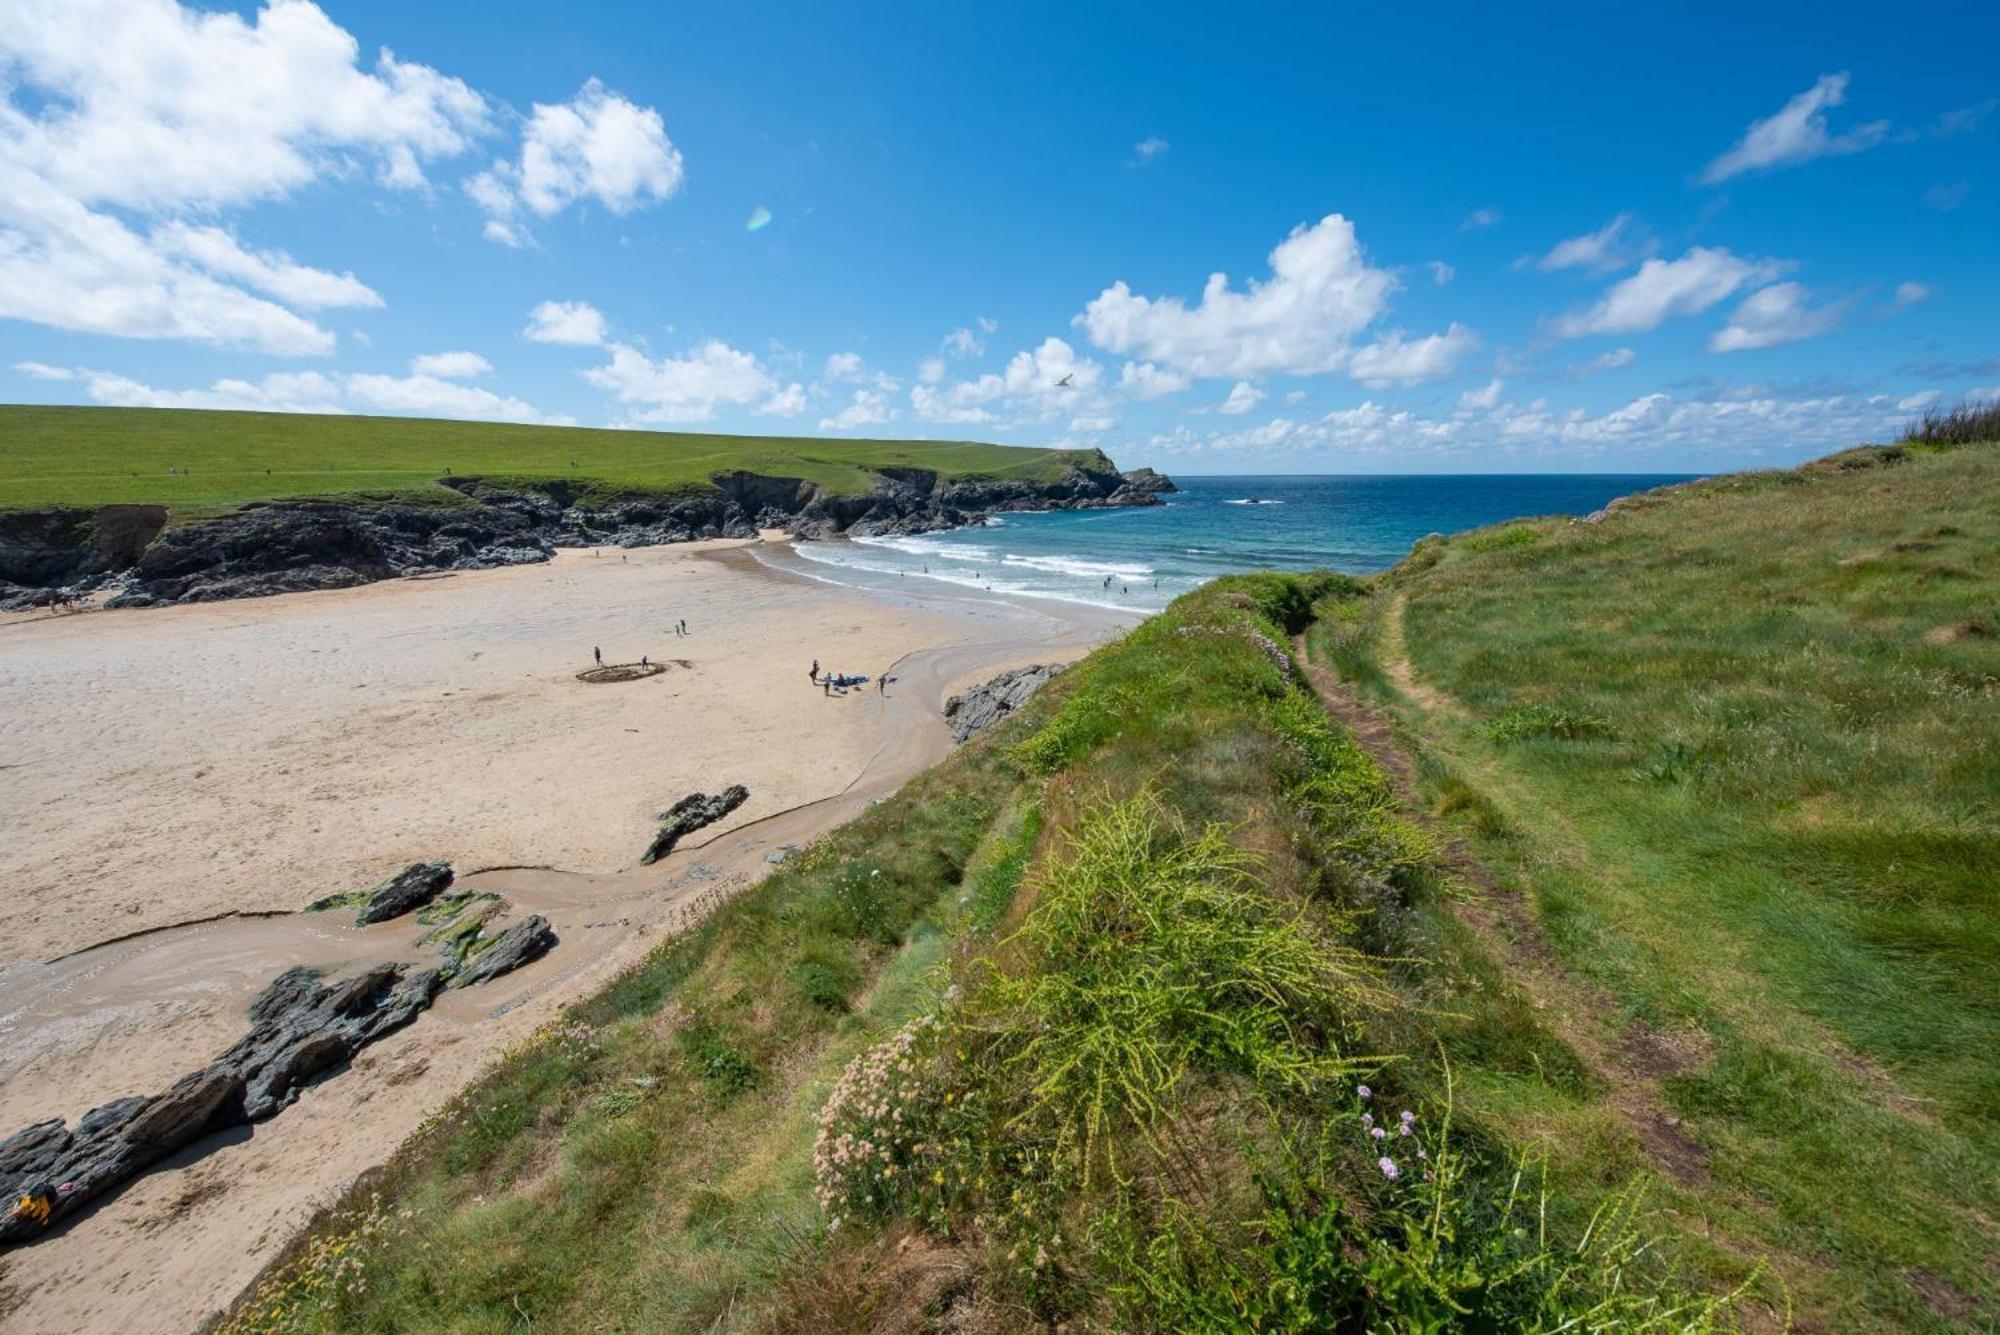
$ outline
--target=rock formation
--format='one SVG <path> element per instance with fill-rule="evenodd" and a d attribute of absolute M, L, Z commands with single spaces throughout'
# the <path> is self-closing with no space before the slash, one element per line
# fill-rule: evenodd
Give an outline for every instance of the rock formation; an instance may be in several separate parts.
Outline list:
<path fill-rule="evenodd" d="M 386 921 L 426 906 L 451 885 L 455 872 L 446 862 L 413 863 L 388 880 L 368 891 L 358 906 L 356 925 L 364 926 Z M 308 911 L 320 911 L 355 903 L 356 896 L 336 894 L 308 905 Z"/>
<path fill-rule="evenodd" d="M 693 793 L 683 798 L 667 811 L 660 813 L 661 827 L 641 859 L 641 864 L 650 865 L 671 852 L 682 837 L 722 819 L 744 803 L 750 795 L 743 785 L 733 785 L 714 795 Z"/>
<path fill-rule="evenodd" d="M 1023 704 L 1062 669 L 1062 665 L 1035 665 L 1005 672 L 984 684 L 950 698 L 946 704 L 944 718 L 957 743 L 963 743 L 977 732 L 998 722 Z"/>
<path fill-rule="evenodd" d="M 42 510 L 0 516 L 0 611 L 48 601 L 56 589 L 114 589 L 107 606 L 139 607 L 351 586 L 391 577 L 545 561 L 556 548 L 603 544 L 638 546 L 722 537 L 751 538 L 762 528 L 779 528 L 797 537 L 923 532 L 975 523 L 990 512 L 1157 504 L 1173 482 L 1147 468 L 1121 474 L 1102 455 L 1093 455 L 1050 483 L 976 477 L 946 481 L 927 469 L 882 468 L 866 491 L 838 496 L 807 480 L 731 472 L 684 491 L 604 497 L 596 490 L 564 480 L 501 483 L 470 476 L 438 479 L 446 492 L 430 503 L 364 497 L 256 502 L 225 516 L 169 527 L 164 506 Z"/>

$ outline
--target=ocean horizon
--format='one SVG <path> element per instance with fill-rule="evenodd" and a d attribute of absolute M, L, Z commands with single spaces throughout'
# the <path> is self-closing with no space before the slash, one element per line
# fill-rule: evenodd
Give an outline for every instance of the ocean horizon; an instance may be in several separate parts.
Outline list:
<path fill-rule="evenodd" d="M 868 587 L 891 581 L 907 592 L 909 580 L 1120 609 L 1155 611 L 1215 576 L 1260 569 L 1300 570 L 1328 568 L 1352 574 L 1374 573 L 1398 562 L 1420 539 L 1523 517 L 1589 513 L 1619 496 L 1688 480 L 1699 474 L 1472 474 L 1463 475 L 1248 475 L 1175 478 L 1180 489 L 1156 507 L 997 514 L 980 525 L 920 535 L 846 538 L 796 544 L 797 554 L 828 579 Z"/>

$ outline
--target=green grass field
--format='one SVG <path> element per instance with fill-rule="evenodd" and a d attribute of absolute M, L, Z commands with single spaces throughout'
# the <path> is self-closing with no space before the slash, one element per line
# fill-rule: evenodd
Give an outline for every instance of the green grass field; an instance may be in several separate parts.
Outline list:
<path fill-rule="evenodd" d="M 1541 1003 L 1578 1046 L 1630 1057 L 1630 1032 L 1663 1035 L 1661 1047 L 1635 1059 L 1699 1153 L 1669 1196 L 1674 1212 L 1736 1254 L 1770 1257 L 1805 1316 L 1834 1328 L 1954 1329 L 2000 1313 L 2000 857 L 2000 444 L 1856 452 L 1796 471 L 1727 477 L 1643 498 L 1603 523 L 1519 522 L 1422 546 L 1347 623 L 1321 633 L 1322 655 L 1395 708 L 1409 744 L 1423 754 L 1431 795 L 1508 887 L 1521 893 L 1561 974 L 1542 969 Z M 1615 1081 L 1558 1097 L 1535 1082 L 1478 1072 L 1475 1100 L 1506 1122 L 1533 1127 L 1577 1177 L 1605 1172 L 1600 1131 L 1619 1111 Z"/>
<path fill-rule="evenodd" d="M 714 474 L 735 470 L 805 479 L 842 494 L 864 490 L 883 465 L 931 469 L 948 478 L 985 477 L 1046 481 L 1059 477 L 1072 462 L 1105 462 L 1096 453 L 969 443 L 726 436 L 355 416 L 323 416 L 182 410 L 0 405 L 0 510 L 129 502 L 169 505 L 178 519 L 220 513 L 255 500 L 365 493 L 455 495 L 434 485 L 440 476 L 571 480 L 604 493 L 669 491 L 706 486 Z"/>

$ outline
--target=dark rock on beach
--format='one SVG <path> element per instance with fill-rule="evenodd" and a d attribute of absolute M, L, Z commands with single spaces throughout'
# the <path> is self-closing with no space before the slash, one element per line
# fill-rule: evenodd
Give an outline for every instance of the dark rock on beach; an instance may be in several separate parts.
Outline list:
<path fill-rule="evenodd" d="M 947 700 L 944 718 L 956 742 L 962 744 L 977 732 L 998 722 L 1025 703 L 1037 691 L 1064 668 L 1060 665 L 1035 665 L 1005 672 L 983 684 Z"/>
<path fill-rule="evenodd" d="M 749 797 L 748 791 L 743 785 L 733 785 L 715 794 L 692 793 L 683 798 L 667 811 L 660 813 L 661 827 L 641 859 L 641 864 L 650 865 L 671 852 L 680 839 L 693 832 L 722 819 L 742 805 Z"/>
<path fill-rule="evenodd" d="M 534 915 L 506 928 L 491 944 L 484 947 L 449 980 L 452 987 L 462 988 L 489 981 L 540 958 L 557 944 L 557 938 L 546 918 Z"/>
<path fill-rule="evenodd" d="M 0 514 L 0 611 L 53 603 L 62 591 L 112 590 L 109 607 L 142 607 L 346 587 L 389 578 L 546 561 L 557 548 L 607 544 L 631 547 L 725 537 L 750 538 L 771 527 L 801 538 L 924 532 L 976 523 L 992 512 L 1152 505 L 1175 484 L 1149 469 L 1120 472 L 1098 453 L 1049 482 L 991 478 L 944 479 L 924 468 L 881 468 L 866 491 L 838 496 L 807 480 L 731 471 L 683 491 L 612 496 L 581 483 L 444 477 L 437 501 L 365 496 L 252 503 L 228 515 L 169 527 L 166 507 L 131 505 Z"/>
<path fill-rule="evenodd" d="M 398 874 L 369 891 L 365 900 L 358 905 L 356 925 L 365 926 L 389 920 L 426 906 L 451 885 L 455 875 L 449 863 L 444 862 L 413 863 Z M 335 895 L 308 905 L 308 911 L 321 911 L 354 903 L 353 896 Z"/>
<path fill-rule="evenodd" d="M 26 1196 L 47 1201 L 51 1222 L 110 1192 L 160 1160 L 214 1132 L 268 1119 L 293 1102 L 307 1085 L 343 1067 L 363 1047 L 415 1020 L 430 1004 L 447 979 L 445 969 L 409 970 L 398 964 L 382 964 L 327 984 L 311 971 L 296 967 L 278 976 L 250 1006 L 250 1032 L 213 1061 L 156 1095 L 122 1098 L 89 1111 L 72 1131 L 59 1120 L 34 1124 L 0 1144 L 0 1199 L 11 1205 Z M 14 1213 L 0 1222 L 0 1243 L 30 1239 L 43 1231 L 46 1221 Z"/>

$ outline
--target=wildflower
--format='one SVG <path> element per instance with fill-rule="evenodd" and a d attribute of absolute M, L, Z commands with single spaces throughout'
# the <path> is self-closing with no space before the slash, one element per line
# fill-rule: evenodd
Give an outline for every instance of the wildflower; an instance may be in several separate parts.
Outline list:
<path fill-rule="evenodd" d="M 1359 1098 L 1364 1101 L 1369 1101 L 1372 1097 L 1372 1090 L 1365 1084 L 1357 1087 L 1356 1093 Z"/>
<path fill-rule="evenodd" d="M 1378 1167 L 1386 1179 L 1392 1182 L 1397 1180 L 1400 1175 L 1400 1171 L 1394 1160 L 1384 1155 L 1378 1161 Z"/>
<path fill-rule="evenodd" d="M 1382 1140 L 1387 1134 L 1384 1128 L 1378 1127 L 1370 1128 L 1369 1134 L 1372 1138 L 1378 1141 Z"/>
<path fill-rule="evenodd" d="M 1399 1115 L 1399 1121 L 1405 1126 L 1409 1126 L 1413 1124 L 1416 1119 L 1414 1113 L 1408 1110 L 1404 1110 Z"/>
<path fill-rule="evenodd" d="M 1417 1151 L 1417 1157 L 1421 1160 L 1427 1160 L 1427 1153 L 1421 1146 Z"/>
<path fill-rule="evenodd" d="M 1374 1120 L 1371 1113 L 1364 1112 L 1361 1117 L 1361 1123 L 1364 1128 L 1373 1128 L 1374 1124 Z"/>
<path fill-rule="evenodd" d="M 1409 1123 L 1404 1123 L 1399 1126 L 1398 1131 L 1399 1135 L 1405 1137 L 1412 1135 L 1412 1128 Z"/>

